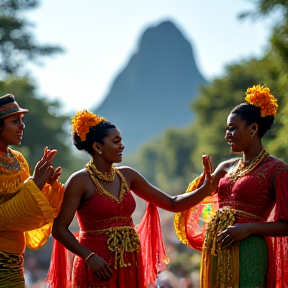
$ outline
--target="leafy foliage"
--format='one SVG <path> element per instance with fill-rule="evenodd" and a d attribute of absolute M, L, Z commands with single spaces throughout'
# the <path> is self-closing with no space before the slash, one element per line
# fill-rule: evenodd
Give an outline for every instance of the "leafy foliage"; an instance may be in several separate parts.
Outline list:
<path fill-rule="evenodd" d="M 0 70 L 2 70 L 2 79 L 7 77 L 10 75 L 19 75 L 24 73 L 23 68 L 23 64 L 28 61 L 35 61 L 39 60 L 39 56 L 49 56 L 62 51 L 61 47 L 49 45 L 40 45 L 36 43 L 32 34 L 30 31 L 29 26 L 33 26 L 28 21 L 20 16 L 24 11 L 37 7 L 39 1 L 35 0 L 1 0 L 0 5 Z"/>

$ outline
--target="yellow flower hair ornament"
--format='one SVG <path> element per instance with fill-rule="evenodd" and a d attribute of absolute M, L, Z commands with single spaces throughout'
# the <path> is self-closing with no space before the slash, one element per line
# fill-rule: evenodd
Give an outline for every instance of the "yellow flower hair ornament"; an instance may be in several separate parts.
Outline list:
<path fill-rule="evenodd" d="M 72 119 L 72 132 L 77 133 L 81 140 L 81 141 L 85 141 L 86 139 L 86 135 L 91 127 L 95 127 L 96 126 L 102 122 L 106 121 L 106 119 L 86 110 L 81 110 L 83 111 L 78 111 L 74 117 Z"/>
<path fill-rule="evenodd" d="M 245 98 L 246 102 L 250 104 L 261 108 L 261 117 L 271 116 L 275 116 L 277 112 L 278 107 L 277 100 L 270 92 L 270 88 L 258 85 L 254 85 L 253 87 L 247 89 L 246 94 L 245 92 L 246 97 Z"/>

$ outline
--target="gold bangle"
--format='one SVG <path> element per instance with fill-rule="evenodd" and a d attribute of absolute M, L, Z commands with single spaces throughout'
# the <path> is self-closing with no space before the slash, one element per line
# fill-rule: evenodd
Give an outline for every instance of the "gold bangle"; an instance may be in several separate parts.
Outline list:
<path fill-rule="evenodd" d="M 84 260 L 86 261 L 91 257 L 96 254 L 93 252 L 91 252 Z"/>

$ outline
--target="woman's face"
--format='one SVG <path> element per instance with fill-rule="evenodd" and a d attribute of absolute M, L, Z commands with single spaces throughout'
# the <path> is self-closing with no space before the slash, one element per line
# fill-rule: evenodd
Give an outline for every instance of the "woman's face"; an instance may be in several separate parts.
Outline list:
<path fill-rule="evenodd" d="M 229 114 L 227 120 L 227 125 L 225 139 L 226 139 L 228 143 L 232 148 L 232 152 L 238 153 L 242 152 L 251 146 L 252 141 L 250 136 L 251 134 L 251 127 L 253 124 L 247 127 L 246 121 L 241 119 L 237 114 Z"/>
<path fill-rule="evenodd" d="M 5 145 L 3 146 L 14 145 L 20 145 L 23 137 L 23 133 L 25 126 L 23 122 L 23 120 L 24 114 L 19 113 L 5 118 L 2 127 L 0 127 L 0 142 Z"/>
<path fill-rule="evenodd" d="M 109 161 L 113 163 L 118 163 L 122 161 L 122 155 L 124 148 L 124 146 L 122 142 L 122 136 L 120 132 L 117 128 L 112 128 L 107 131 L 109 131 L 109 135 L 103 139 L 104 143 L 101 145 L 100 149 L 102 152 L 102 156 Z"/>

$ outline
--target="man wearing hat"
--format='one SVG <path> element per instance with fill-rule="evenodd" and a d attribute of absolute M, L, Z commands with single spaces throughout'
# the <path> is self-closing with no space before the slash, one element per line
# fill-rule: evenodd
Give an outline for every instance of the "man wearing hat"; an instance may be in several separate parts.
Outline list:
<path fill-rule="evenodd" d="M 0 288 L 24 288 L 24 261 L 23 256 L 26 245 L 32 249 L 37 249 L 44 245 L 48 238 L 52 227 L 53 219 L 58 215 L 62 201 L 64 192 L 64 187 L 57 181 L 61 174 L 61 168 L 55 169 L 52 165 L 52 161 L 58 150 L 52 150 L 45 148 L 43 156 L 36 165 L 32 176 L 30 176 L 29 166 L 22 154 L 19 152 L 10 148 L 10 145 L 20 145 L 22 140 L 25 127 L 23 121 L 24 115 L 29 110 L 20 108 L 12 94 L 8 94 L 0 98 Z"/>

